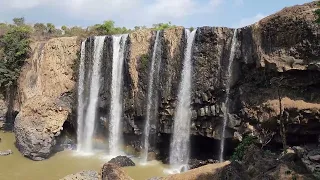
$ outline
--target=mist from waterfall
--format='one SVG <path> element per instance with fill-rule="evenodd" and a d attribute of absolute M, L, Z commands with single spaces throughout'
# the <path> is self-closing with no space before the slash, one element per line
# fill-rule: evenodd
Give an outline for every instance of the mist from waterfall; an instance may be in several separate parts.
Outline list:
<path fill-rule="evenodd" d="M 228 64 L 227 72 L 226 77 L 226 98 L 223 106 L 224 106 L 223 117 L 222 136 L 221 138 L 220 151 L 219 161 L 223 163 L 224 153 L 226 127 L 229 120 L 229 115 L 230 95 L 230 88 L 232 80 L 232 68 L 233 62 L 235 55 L 236 46 L 237 42 L 237 29 L 234 30 L 234 31 L 230 53 Z"/>
<path fill-rule="evenodd" d="M 122 112 L 122 100 L 123 72 L 124 55 L 125 51 L 125 46 L 128 35 L 127 34 L 123 35 L 118 35 L 112 36 L 113 42 L 113 49 L 112 72 L 111 95 L 111 102 L 109 123 L 109 144 L 108 142 L 109 150 L 109 155 L 114 156 L 120 155 L 122 136 L 121 126 Z"/>
<path fill-rule="evenodd" d="M 91 75 L 90 80 L 89 99 L 89 103 L 85 111 L 84 96 L 84 73 L 85 71 L 84 66 L 85 50 L 85 46 L 86 45 L 82 44 L 81 56 L 79 73 L 78 106 L 78 139 L 79 151 L 87 153 L 91 153 L 93 149 L 93 137 L 95 126 L 97 110 L 97 105 L 99 96 L 100 82 L 100 77 L 101 61 L 103 52 L 103 48 L 105 36 L 96 36 L 94 39 L 94 46 L 93 61 L 92 70 L 89 74 Z"/>
<path fill-rule="evenodd" d="M 171 142 L 170 151 L 170 164 L 172 169 L 179 172 L 183 167 L 186 169 L 189 159 L 189 153 L 190 147 L 189 147 L 191 116 L 191 110 L 190 106 L 191 100 L 192 70 L 192 64 L 191 60 L 192 56 L 192 51 L 193 43 L 195 38 L 196 30 L 190 32 L 187 28 L 185 31 L 187 42 L 187 46 L 185 50 L 184 56 L 184 60 L 182 74 L 182 78 L 180 84 L 178 98 L 178 103 L 175 114 L 174 121 L 174 129 Z"/>
<path fill-rule="evenodd" d="M 158 105 L 158 97 L 154 97 L 156 96 L 154 95 L 158 93 L 154 93 L 155 82 L 155 78 L 157 78 L 159 73 L 160 67 L 160 62 L 156 63 L 157 53 L 158 55 L 159 50 L 161 50 L 159 44 L 159 37 L 160 31 L 157 31 L 156 38 L 154 44 L 152 58 L 151 64 L 151 68 L 149 72 L 148 92 L 147 95 L 147 104 L 146 117 L 144 129 L 143 146 L 144 149 L 142 153 L 141 159 L 143 164 L 147 162 L 149 147 L 150 124 L 151 118 L 156 118 L 158 113 L 157 109 Z M 157 72 L 157 74 L 154 73 Z"/>

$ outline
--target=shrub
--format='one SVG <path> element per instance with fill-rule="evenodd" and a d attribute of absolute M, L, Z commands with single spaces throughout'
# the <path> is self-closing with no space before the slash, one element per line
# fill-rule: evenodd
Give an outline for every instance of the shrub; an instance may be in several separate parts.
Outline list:
<path fill-rule="evenodd" d="M 320 9 L 316 9 L 318 10 L 315 10 L 315 14 L 317 17 L 316 22 L 320 24 Z M 320 7 L 320 2 L 318 2 L 318 7 Z"/>
<path fill-rule="evenodd" d="M 231 159 L 235 161 L 236 160 L 242 161 L 240 160 L 242 160 L 245 153 L 249 146 L 255 142 L 257 138 L 253 136 L 248 136 L 244 137 L 243 141 L 237 146 L 231 158 Z"/>

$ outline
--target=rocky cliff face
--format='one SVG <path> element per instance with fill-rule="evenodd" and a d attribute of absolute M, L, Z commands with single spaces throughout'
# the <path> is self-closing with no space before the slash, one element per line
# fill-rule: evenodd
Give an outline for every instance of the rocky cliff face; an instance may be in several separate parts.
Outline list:
<path fill-rule="evenodd" d="M 320 28 L 314 21 L 313 11 L 316 7 L 316 3 L 312 2 L 304 5 L 287 8 L 252 25 L 237 30 L 228 28 L 216 27 L 206 27 L 198 28 L 193 48 L 192 105 L 192 119 L 191 134 L 197 136 L 220 140 L 223 120 L 224 104 L 226 97 L 227 73 L 233 36 L 236 31 L 235 54 L 231 69 L 229 120 L 226 131 L 226 137 L 241 140 L 241 134 L 253 133 L 262 139 L 269 134 L 274 134 L 275 140 L 279 142 L 279 114 L 284 119 L 289 143 L 298 144 L 306 140 L 313 143 L 318 142 L 320 123 L 320 98 L 318 93 L 320 86 L 320 59 Z M 20 78 L 19 89 L 21 104 L 21 109 L 15 124 L 15 129 L 18 147 L 23 154 L 34 159 L 41 159 L 47 157 L 55 142 L 55 138 L 61 130 L 62 125 L 71 111 L 68 95 L 74 89 L 73 72 L 71 68 L 76 58 L 79 45 L 74 38 L 60 38 L 37 44 L 33 56 L 26 65 Z M 130 33 L 127 42 L 123 76 L 123 97 L 124 111 L 123 118 L 124 132 L 140 139 L 140 135 L 143 131 L 146 112 L 148 78 L 156 32 L 147 30 Z M 161 56 L 156 60 L 160 65 L 159 80 L 157 90 L 159 105 L 159 113 L 151 132 L 159 138 L 172 132 L 174 114 L 177 102 L 177 97 L 186 42 L 183 28 L 179 27 L 160 31 Z M 102 129 L 107 129 L 110 105 L 110 94 L 112 63 L 112 38 L 107 36 L 104 44 L 99 105 L 99 116 Z M 94 38 L 89 38 L 86 42 L 86 69 L 90 69 L 92 65 L 93 48 Z M 281 101 L 281 112 L 279 98 Z"/>
<path fill-rule="evenodd" d="M 78 38 L 66 38 L 52 39 L 46 42 L 39 42 L 34 45 L 32 57 L 27 61 L 23 68 L 19 81 L 19 87 L 20 111 L 15 121 L 14 130 L 16 138 L 16 145 L 22 154 L 34 160 L 41 160 L 49 156 L 56 142 L 55 137 L 59 135 L 63 125 L 71 112 L 72 99 L 70 96 L 75 84 L 72 67 L 77 56 L 77 52 L 79 49 L 79 45 L 76 40 Z"/>
<path fill-rule="evenodd" d="M 317 130 L 320 126 L 319 117 L 319 96 L 317 92 L 319 88 L 319 58 L 320 52 L 319 25 L 314 23 L 315 18 L 312 11 L 316 9 L 316 2 L 288 8 L 266 18 L 255 24 L 237 30 L 235 49 L 235 57 L 231 69 L 231 103 L 229 109 L 230 114 L 226 137 L 241 140 L 241 134 L 253 132 L 262 139 L 269 135 L 275 133 L 274 140 L 280 142 L 279 136 L 280 98 L 281 102 L 281 118 L 284 118 L 288 143 L 297 144 L 304 142 L 317 142 L 320 134 Z M 234 29 L 210 27 L 203 27 L 198 29 L 193 49 L 193 59 L 192 120 L 191 131 L 193 135 L 205 136 L 211 138 L 220 139 L 224 107 L 227 72 Z M 171 134 L 175 107 L 177 103 L 177 91 L 179 84 L 185 43 L 183 30 L 178 28 L 164 31 L 161 37 L 162 49 L 159 94 L 160 102 L 157 132 Z M 131 110 L 124 112 L 132 127 L 132 132 L 139 134 L 143 128 L 143 123 L 139 122 L 145 118 L 145 108 L 146 96 L 146 90 L 147 78 L 134 79 L 135 75 L 131 73 L 128 82 L 137 82 L 145 86 L 138 86 L 140 103 L 134 103 L 129 106 Z M 135 41 L 135 37 L 131 37 L 131 47 L 135 47 Z M 137 74 L 145 74 L 142 70 L 138 68 Z M 143 34 L 144 38 L 139 37 L 146 40 L 149 34 Z M 129 102 L 126 97 L 123 102 Z"/>
<path fill-rule="evenodd" d="M 236 85 L 234 98 L 238 100 L 234 104 L 234 113 L 238 114 L 243 123 L 248 122 L 256 128 L 252 131 L 257 131 L 261 132 L 263 127 L 278 132 L 278 122 L 280 111 L 280 106 L 279 99 L 280 97 L 282 107 L 281 112 L 284 119 L 289 142 L 294 143 L 298 143 L 311 141 L 316 142 L 319 135 L 316 129 L 319 129 L 319 94 L 317 93 L 319 86 L 319 58 L 320 52 L 319 25 L 314 23 L 315 18 L 312 11 L 316 8 L 316 2 L 312 2 L 304 5 L 286 8 L 276 14 L 272 15 L 249 27 L 240 30 L 239 35 L 241 46 L 237 55 L 237 59 L 240 65 L 239 74 L 239 80 Z"/>

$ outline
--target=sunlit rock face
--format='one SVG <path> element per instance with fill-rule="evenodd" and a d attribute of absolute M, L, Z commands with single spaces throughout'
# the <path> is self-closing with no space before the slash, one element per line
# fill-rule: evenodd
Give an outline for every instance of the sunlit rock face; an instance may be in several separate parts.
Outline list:
<path fill-rule="evenodd" d="M 14 128 L 16 139 L 16 145 L 22 154 L 34 160 L 41 160 L 49 156 L 56 142 L 56 137 L 60 135 L 64 123 L 68 118 L 72 111 L 73 101 L 71 94 L 74 88 L 75 82 L 73 71 L 74 61 L 77 57 L 77 52 L 80 47 L 75 36 L 70 38 L 64 38 L 52 39 L 46 42 L 36 43 L 33 49 L 33 54 L 23 67 L 18 84 L 18 91 L 20 107 L 20 111 L 15 121 Z"/>

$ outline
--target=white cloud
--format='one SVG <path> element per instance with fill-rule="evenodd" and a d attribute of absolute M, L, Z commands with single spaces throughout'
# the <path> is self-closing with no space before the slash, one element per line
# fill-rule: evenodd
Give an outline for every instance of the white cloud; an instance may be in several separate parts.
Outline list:
<path fill-rule="evenodd" d="M 238 28 L 253 24 L 254 23 L 264 18 L 265 16 L 266 18 L 266 16 L 260 13 L 258 13 L 258 14 L 252 17 L 246 18 L 241 19 L 239 23 L 234 25 L 233 26 L 233 27 Z"/>
<path fill-rule="evenodd" d="M 51 3 L 49 2 L 54 0 L 1 0 L 0 4 L 3 8 L 7 8 L 22 9 L 26 9 L 35 7 L 42 4 Z"/>

